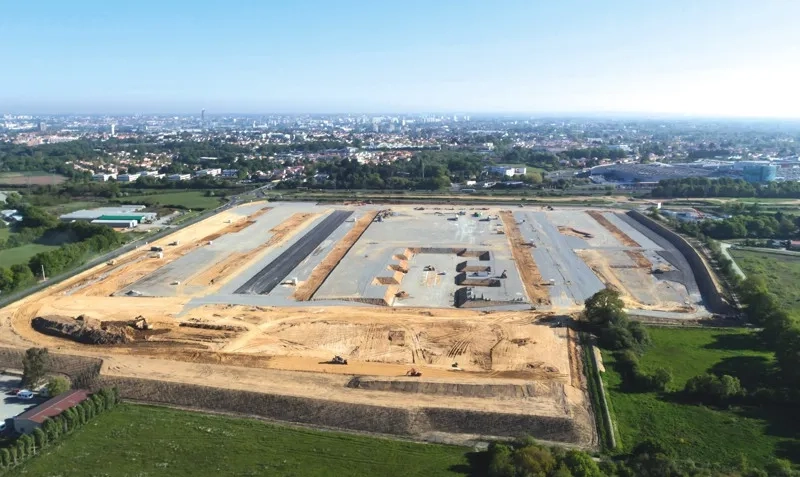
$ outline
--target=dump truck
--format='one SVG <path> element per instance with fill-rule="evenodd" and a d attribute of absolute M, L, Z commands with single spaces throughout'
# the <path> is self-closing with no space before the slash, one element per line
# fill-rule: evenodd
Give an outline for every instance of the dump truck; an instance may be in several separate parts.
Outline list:
<path fill-rule="evenodd" d="M 163 248 L 159 246 L 152 246 L 150 249 L 151 252 L 162 252 L 163 250 Z"/>

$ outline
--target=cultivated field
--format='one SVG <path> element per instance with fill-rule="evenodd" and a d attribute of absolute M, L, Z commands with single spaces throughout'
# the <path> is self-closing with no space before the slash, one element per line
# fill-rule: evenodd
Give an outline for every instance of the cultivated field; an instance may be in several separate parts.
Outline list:
<path fill-rule="evenodd" d="M 39 171 L 34 171 L 32 172 L 10 172 L 0 173 L 0 185 L 11 185 L 15 186 L 36 185 L 56 185 L 66 181 L 66 177 L 59 174 L 55 174 Z"/>
<path fill-rule="evenodd" d="M 323 400 L 331 406 L 366 405 L 402 411 L 405 431 L 382 427 L 379 432 L 404 433 L 427 438 L 444 433 L 457 440 L 477 434 L 514 436 L 528 432 L 541 439 L 570 442 L 590 448 L 597 444 L 576 338 L 564 324 L 579 312 L 585 299 L 606 285 L 619 289 L 630 308 L 674 318 L 695 317 L 704 312 L 695 281 L 683 257 L 626 216 L 602 209 L 586 210 L 532 206 L 513 209 L 418 206 L 315 205 L 304 203 L 254 203 L 230 209 L 0 310 L 0 342 L 17 347 L 44 345 L 71 353 L 104 357 L 103 374 L 110 378 L 139 378 Z M 364 429 L 345 410 L 337 427 Z M 330 362 L 335 355 L 347 360 L 347 365 Z M 413 369 L 422 376 L 407 376 Z"/>

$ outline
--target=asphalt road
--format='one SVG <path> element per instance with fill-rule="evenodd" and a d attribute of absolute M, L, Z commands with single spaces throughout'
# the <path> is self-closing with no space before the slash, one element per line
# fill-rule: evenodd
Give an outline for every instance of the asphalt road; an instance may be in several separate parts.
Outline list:
<path fill-rule="evenodd" d="M 311 253 L 338 227 L 354 212 L 350 211 L 334 211 L 306 234 L 290 248 L 286 250 L 234 292 L 236 294 L 268 294 L 276 286 Z"/>

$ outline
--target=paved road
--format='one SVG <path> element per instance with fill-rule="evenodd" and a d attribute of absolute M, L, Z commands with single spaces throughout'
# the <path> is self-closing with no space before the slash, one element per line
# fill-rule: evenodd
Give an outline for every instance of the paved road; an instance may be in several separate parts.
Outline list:
<path fill-rule="evenodd" d="M 350 211 L 334 211 L 300 239 L 290 248 L 285 251 L 233 293 L 238 294 L 267 294 L 276 286 L 329 236 L 338 227 L 354 212 Z"/>
<path fill-rule="evenodd" d="M 729 252 L 729 248 L 731 248 L 732 244 L 721 242 L 719 244 L 722 253 L 727 259 L 731 261 L 734 272 L 738 275 L 745 280 L 746 276 L 734 259 Z"/>

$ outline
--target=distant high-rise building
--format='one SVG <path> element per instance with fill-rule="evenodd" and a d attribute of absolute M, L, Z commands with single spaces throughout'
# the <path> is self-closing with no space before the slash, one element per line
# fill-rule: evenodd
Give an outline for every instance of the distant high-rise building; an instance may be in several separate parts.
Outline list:
<path fill-rule="evenodd" d="M 40 121 L 38 123 L 38 131 L 43 132 L 47 131 L 47 126 L 44 122 Z"/>
<path fill-rule="evenodd" d="M 115 124 L 111 124 L 110 129 L 110 135 L 113 136 L 115 135 Z"/>
<path fill-rule="evenodd" d="M 202 109 L 201 112 L 201 122 L 205 123 L 205 109 Z"/>

